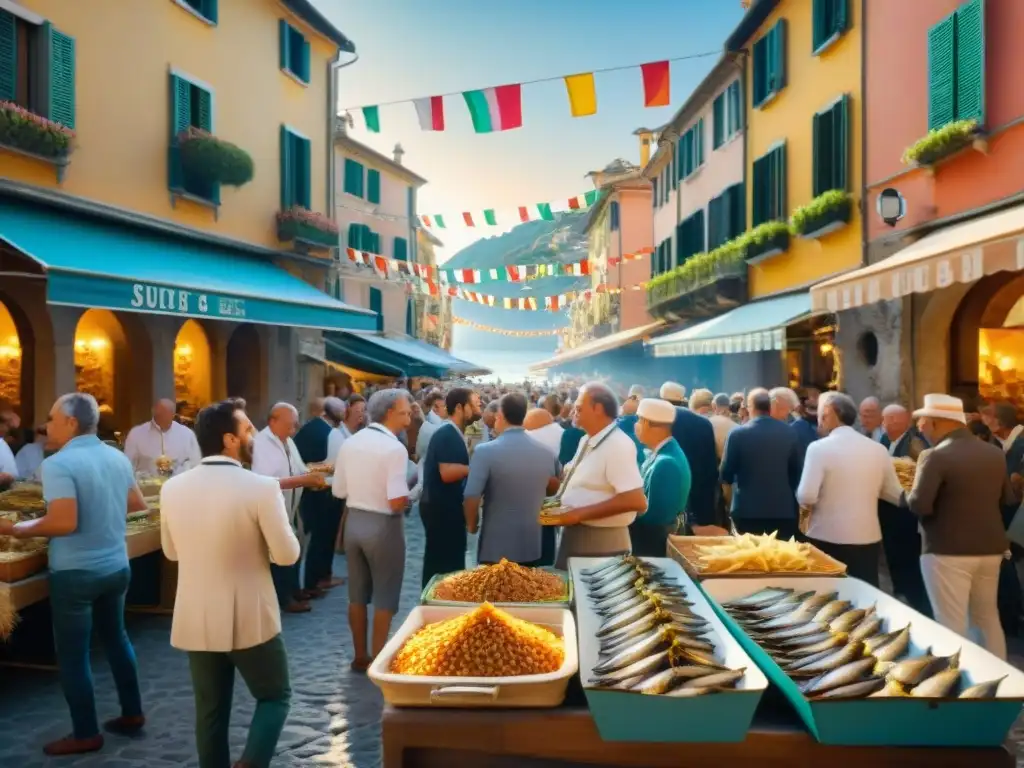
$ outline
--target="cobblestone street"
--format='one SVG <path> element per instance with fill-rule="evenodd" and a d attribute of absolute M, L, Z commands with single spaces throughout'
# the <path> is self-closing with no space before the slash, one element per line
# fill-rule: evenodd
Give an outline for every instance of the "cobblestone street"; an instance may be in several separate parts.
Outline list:
<path fill-rule="evenodd" d="M 170 617 L 129 616 L 129 632 L 138 656 L 141 683 L 148 724 L 144 735 L 134 740 L 107 735 L 105 748 L 96 754 L 65 758 L 46 758 L 41 751 L 42 744 L 70 732 L 70 721 L 55 673 L 0 670 L 0 731 L 6 735 L 0 746 L 0 766 L 15 768 L 70 767 L 79 768 L 180 768 L 197 765 L 193 744 L 193 703 L 186 655 L 169 647 Z M 381 764 L 380 730 L 381 694 L 366 676 L 349 672 L 352 651 L 346 616 L 347 590 L 343 585 L 313 604 L 315 609 L 307 615 L 284 615 L 284 632 L 289 654 L 293 695 L 290 717 L 281 739 L 275 767 L 317 766 L 371 768 Z M 417 515 L 411 514 L 406 520 L 407 564 L 400 615 L 395 619 L 395 628 L 418 602 L 424 531 Z M 98 710 L 101 720 L 118 714 L 114 685 L 101 653 L 94 654 Z M 254 703 L 240 680 L 237 685 L 232 734 L 233 755 L 240 755 Z M 336 574 L 343 574 L 345 558 L 336 558 Z"/>

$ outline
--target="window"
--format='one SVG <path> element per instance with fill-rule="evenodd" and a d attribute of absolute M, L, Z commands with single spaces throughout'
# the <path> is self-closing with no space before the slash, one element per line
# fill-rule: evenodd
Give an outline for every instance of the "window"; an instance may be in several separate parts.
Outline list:
<path fill-rule="evenodd" d="M 651 276 L 654 277 L 671 269 L 671 237 L 659 243 L 651 259 Z"/>
<path fill-rule="evenodd" d="M 362 224 L 349 224 L 347 240 L 347 247 L 377 255 L 382 255 L 380 244 L 380 235 L 372 231 L 369 226 Z"/>
<path fill-rule="evenodd" d="M 213 133 L 213 95 L 211 91 L 181 76 L 171 74 L 170 79 L 170 92 L 171 108 L 170 121 L 168 185 L 170 189 L 188 194 L 215 203 L 220 203 L 220 194 L 219 185 L 200 179 L 191 178 L 182 167 L 177 148 L 176 137 L 194 128 L 209 133 Z"/>
<path fill-rule="evenodd" d="M 659 206 L 659 179 L 656 177 L 652 179 L 652 205 L 656 210 Z"/>
<path fill-rule="evenodd" d="M 369 289 L 369 309 L 373 312 L 377 313 L 376 320 L 376 331 L 384 331 L 384 324 L 382 300 L 382 294 L 380 289 L 371 286 Z"/>
<path fill-rule="evenodd" d="M 984 0 L 970 0 L 928 31 L 929 106 L 929 130 L 936 129 L 956 120 L 975 120 L 981 125 L 985 121 L 985 25 Z"/>
<path fill-rule="evenodd" d="M 742 127 L 742 101 L 740 87 L 740 81 L 736 80 L 717 96 L 713 103 L 713 149 L 717 149 L 723 145 L 732 137 L 738 133 Z"/>
<path fill-rule="evenodd" d="M 408 243 L 406 239 L 399 237 L 395 237 L 393 241 L 393 259 L 401 261 L 409 261 L 408 247 Z"/>
<path fill-rule="evenodd" d="M 348 194 L 361 198 L 364 196 L 364 167 L 356 161 L 346 157 L 344 162 L 343 185 L 343 191 Z"/>
<path fill-rule="evenodd" d="M 702 117 L 689 129 L 680 137 L 679 148 L 678 175 L 679 179 L 686 179 L 704 164 L 704 121 Z"/>
<path fill-rule="evenodd" d="M 406 313 L 406 326 L 405 331 L 407 335 L 415 337 L 415 307 L 412 299 L 407 300 Z"/>
<path fill-rule="evenodd" d="M 31 24 L 0 8 L 0 101 L 12 102 L 36 114 L 73 129 L 75 125 L 76 99 L 76 60 L 75 39 L 60 32 L 47 22 L 40 25 Z"/>
<path fill-rule="evenodd" d="M 848 185 L 849 131 L 849 97 L 845 94 L 829 108 L 814 115 L 813 122 L 813 193 L 815 197 L 829 190 L 846 190 Z"/>
<path fill-rule="evenodd" d="M 281 176 L 281 208 L 285 210 L 294 206 L 311 209 L 311 141 L 285 126 L 280 128 Z"/>
<path fill-rule="evenodd" d="M 609 210 L 610 230 L 614 232 L 620 230 L 620 214 L 619 203 L 616 201 L 611 201 L 609 205 Z"/>
<path fill-rule="evenodd" d="M 280 51 L 280 68 L 302 82 L 308 84 L 310 80 L 310 45 L 301 32 L 282 19 L 279 23 Z"/>
<path fill-rule="evenodd" d="M 718 196 L 710 200 L 708 208 L 708 250 L 711 251 L 727 243 L 742 234 L 746 230 L 745 211 L 745 193 L 743 183 L 738 183 L 727 188 Z"/>
<path fill-rule="evenodd" d="M 681 265 L 692 256 L 705 251 L 705 220 L 704 209 L 699 209 L 678 225 L 676 235 L 676 266 Z"/>
<path fill-rule="evenodd" d="M 783 221 L 787 219 L 786 196 L 786 144 L 780 144 L 753 162 L 752 174 L 753 190 L 753 208 L 752 225 L 755 227 L 766 222 L 776 220 Z"/>
<path fill-rule="evenodd" d="M 786 86 L 786 19 L 780 19 L 767 33 L 754 43 L 752 56 L 753 62 L 753 107 L 760 107 L 781 91 Z"/>
<path fill-rule="evenodd" d="M 407 215 L 411 221 L 416 218 L 416 189 L 411 186 L 407 188 Z"/>
<path fill-rule="evenodd" d="M 374 169 L 368 169 L 366 179 L 366 198 L 369 203 L 379 204 L 381 201 L 381 175 L 379 171 Z"/>
<path fill-rule="evenodd" d="M 190 8 L 198 15 L 210 22 L 216 24 L 218 20 L 218 0 L 179 0 L 180 3 Z"/>
<path fill-rule="evenodd" d="M 813 0 L 812 29 L 812 50 L 814 54 L 818 54 L 844 33 L 848 26 L 849 9 L 848 8 L 849 0 Z"/>

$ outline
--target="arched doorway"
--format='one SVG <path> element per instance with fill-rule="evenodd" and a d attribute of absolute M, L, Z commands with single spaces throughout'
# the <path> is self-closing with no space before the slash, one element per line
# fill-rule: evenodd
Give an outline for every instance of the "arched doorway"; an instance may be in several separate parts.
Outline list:
<path fill-rule="evenodd" d="M 239 326 L 234 330 L 228 342 L 226 355 L 227 377 L 227 393 L 229 397 L 239 397 L 245 400 L 250 417 L 260 418 L 269 406 L 264 398 L 266 375 L 266 364 L 263 341 L 259 330 L 255 325 L 246 323 Z"/>
<path fill-rule="evenodd" d="M 25 418 L 31 419 L 34 393 L 34 367 L 33 363 L 34 341 L 30 325 L 15 304 L 6 304 L 0 295 L 0 407 L 9 407 Z"/>
<path fill-rule="evenodd" d="M 200 409 L 210 403 L 212 398 L 211 353 L 210 345 L 206 332 L 200 323 L 190 318 L 182 326 L 176 338 L 174 353 L 175 392 L 180 415 L 193 420 Z"/>

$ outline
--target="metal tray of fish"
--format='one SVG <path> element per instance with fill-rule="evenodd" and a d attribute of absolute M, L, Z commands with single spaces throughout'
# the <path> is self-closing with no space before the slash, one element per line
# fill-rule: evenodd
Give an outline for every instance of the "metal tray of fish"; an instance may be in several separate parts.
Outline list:
<path fill-rule="evenodd" d="M 579 669 L 588 705 L 601 738 L 608 741 L 659 742 L 743 742 L 768 680 L 731 634 L 701 592 L 677 562 L 669 558 L 629 558 L 571 558 L 569 564 L 575 592 L 579 643 Z"/>
<path fill-rule="evenodd" d="M 714 608 L 747 653 L 785 695 L 816 739 L 822 744 L 852 746 L 924 746 L 995 747 L 1001 745 L 1020 712 L 1024 696 L 1024 674 L 986 650 L 920 614 L 898 600 L 856 578 L 821 578 L 794 580 L 775 578 L 752 580 L 706 579 L 701 583 Z"/>

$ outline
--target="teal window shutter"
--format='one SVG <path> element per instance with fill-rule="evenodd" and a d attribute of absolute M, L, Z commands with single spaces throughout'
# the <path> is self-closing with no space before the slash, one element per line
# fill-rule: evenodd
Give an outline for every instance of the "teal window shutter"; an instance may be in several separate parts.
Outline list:
<path fill-rule="evenodd" d="M 299 62 L 301 71 L 297 73 L 302 81 L 306 83 L 310 82 L 311 65 L 310 61 L 311 55 L 310 42 L 303 37 L 301 44 L 301 58 Z"/>
<path fill-rule="evenodd" d="M 956 117 L 955 104 L 955 68 L 956 14 L 951 14 L 930 29 L 928 33 L 928 72 L 929 96 L 928 129 L 933 130 L 939 128 L 953 121 Z"/>
<path fill-rule="evenodd" d="M 344 165 L 344 184 L 343 188 L 344 192 L 362 198 L 364 182 L 363 183 L 364 170 L 363 166 L 356 161 L 346 157 Z"/>
<path fill-rule="evenodd" d="M 75 129 L 76 99 L 76 54 L 75 39 L 55 29 L 48 22 L 43 25 L 44 32 L 48 37 L 50 57 L 49 65 L 50 71 L 49 79 L 48 118 L 71 129 Z"/>
<path fill-rule="evenodd" d="M 742 97 L 741 83 L 738 79 L 729 87 L 729 135 L 731 136 L 741 130 L 743 126 L 744 105 Z"/>
<path fill-rule="evenodd" d="M 772 219 L 783 221 L 787 219 L 787 174 L 786 145 L 784 144 L 773 151 L 772 171 L 773 179 L 773 208 L 771 214 Z"/>
<path fill-rule="evenodd" d="M 213 129 L 213 99 L 212 95 L 209 91 L 199 88 L 194 88 L 197 98 L 197 107 L 198 125 L 196 127 L 204 131 L 212 133 Z"/>
<path fill-rule="evenodd" d="M 290 62 L 290 53 L 291 31 L 290 25 L 284 20 L 280 18 L 279 23 L 279 68 L 283 70 L 288 70 Z"/>
<path fill-rule="evenodd" d="M 380 289 L 371 286 L 369 290 L 369 309 L 373 312 L 377 313 L 376 322 L 377 320 L 377 326 L 376 330 L 382 331 L 384 326 L 383 322 L 382 307 L 382 295 Z"/>
<path fill-rule="evenodd" d="M 833 107 L 833 164 L 834 169 L 833 184 L 833 189 L 848 190 L 849 174 L 848 170 L 850 153 L 849 106 L 850 99 L 849 95 L 844 95 L 840 101 Z"/>
<path fill-rule="evenodd" d="M 347 247 L 360 250 L 360 224 L 350 224 L 348 228 L 347 239 Z"/>
<path fill-rule="evenodd" d="M 368 202 L 378 204 L 381 202 L 381 175 L 379 171 L 375 169 L 367 169 L 367 181 L 366 185 L 367 191 L 366 198 Z"/>
<path fill-rule="evenodd" d="M 400 261 L 408 261 L 408 243 L 406 239 L 399 237 L 395 237 L 393 241 L 393 259 Z"/>
<path fill-rule="evenodd" d="M 704 145 L 704 139 L 705 129 L 704 119 L 702 116 L 698 121 L 693 130 L 695 131 L 695 169 L 703 165 L 705 160 Z"/>
<path fill-rule="evenodd" d="M 982 125 L 985 120 L 985 52 L 985 9 L 984 0 L 970 0 L 956 11 L 955 78 L 955 116 L 957 120 L 975 120 Z"/>
<path fill-rule="evenodd" d="M 416 217 L 416 191 L 414 187 L 411 186 L 407 188 L 407 215 L 411 221 Z"/>
<path fill-rule="evenodd" d="M 280 126 L 280 199 L 281 209 L 286 210 L 297 204 L 294 186 L 294 170 L 295 160 L 292 153 L 293 147 L 291 139 L 291 134 L 285 126 Z"/>
<path fill-rule="evenodd" d="M 769 86 L 772 93 L 777 93 L 785 87 L 787 82 L 786 53 L 787 49 L 786 38 L 787 23 L 785 18 L 777 20 L 770 34 L 770 49 L 771 55 L 770 78 Z"/>
<path fill-rule="evenodd" d="M 816 52 L 829 36 L 827 29 L 827 16 L 829 10 L 827 6 L 831 3 L 831 0 L 813 0 L 812 15 L 812 53 Z"/>
<path fill-rule="evenodd" d="M 203 0 L 203 8 L 202 13 L 211 23 L 218 24 L 218 0 Z"/>
<path fill-rule="evenodd" d="M 659 191 L 658 178 L 652 178 L 652 207 L 656 210 L 659 206 L 659 201 L 658 197 Z"/>
<path fill-rule="evenodd" d="M 300 205 L 307 209 L 312 209 L 311 198 L 311 140 L 295 136 L 296 149 L 294 153 L 297 159 L 297 177 L 295 183 L 297 192 L 296 196 Z"/>
<path fill-rule="evenodd" d="M 406 307 L 406 334 L 415 337 L 415 322 L 414 303 L 412 299 L 408 299 Z"/>
<path fill-rule="evenodd" d="M 768 98 L 768 84 L 767 35 L 754 42 L 752 54 L 752 91 L 753 107 L 759 107 Z"/>
<path fill-rule="evenodd" d="M 169 78 L 169 117 L 168 158 L 168 187 L 173 190 L 182 190 L 185 186 L 185 181 L 180 163 L 176 138 L 181 132 L 188 130 L 191 125 L 192 104 L 191 106 L 192 86 L 188 81 L 172 74 Z"/>
<path fill-rule="evenodd" d="M 18 58 L 17 20 L 14 15 L 6 11 L 0 10 L 0 101 L 15 101 L 17 97 L 17 80 Z"/>
<path fill-rule="evenodd" d="M 713 149 L 716 150 L 723 145 L 728 132 L 725 122 L 726 116 L 725 112 L 726 106 L 726 93 L 723 92 L 716 97 L 713 102 Z"/>

